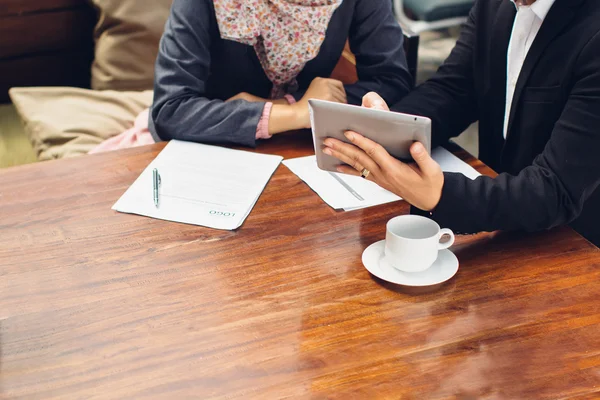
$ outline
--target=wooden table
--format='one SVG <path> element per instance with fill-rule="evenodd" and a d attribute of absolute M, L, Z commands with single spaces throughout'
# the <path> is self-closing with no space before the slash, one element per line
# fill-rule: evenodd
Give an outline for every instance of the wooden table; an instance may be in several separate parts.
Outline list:
<path fill-rule="evenodd" d="M 486 234 L 459 237 L 454 249 L 462 265 L 456 278 L 430 294 L 408 294 L 369 275 L 361 263 L 361 253 L 370 244 L 385 237 L 385 221 L 409 210 L 403 202 L 351 212 L 335 212 L 284 166 L 279 168 L 241 230 L 228 232 L 116 213 L 109 208 L 164 146 L 156 146 L 21 167 L 0 172 L 0 399 L 136 399 L 140 398 L 259 399 L 376 399 L 478 399 L 600 399 L 600 251 L 567 227 L 540 234 Z M 312 146 L 307 137 L 281 136 L 264 145 L 258 151 L 292 157 L 309 154 Z M 480 163 L 470 160 L 481 172 L 492 172 Z"/>

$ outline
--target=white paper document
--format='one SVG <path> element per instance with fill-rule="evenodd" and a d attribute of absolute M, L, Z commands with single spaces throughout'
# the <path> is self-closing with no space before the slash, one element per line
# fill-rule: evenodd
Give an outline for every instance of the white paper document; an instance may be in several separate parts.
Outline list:
<path fill-rule="evenodd" d="M 482 175 L 476 170 L 468 164 L 444 148 L 442 147 L 436 147 L 432 152 L 432 157 L 441 167 L 444 172 L 449 172 L 460 173 L 472 180 L 473 180 Z"/>
<path fill-rule="evenodd" d="M 149 165 L 112 208 L 120 212 L 137 214 L 159 219 L 204 226 L 217 229 L 232 230 L 241 226 L 255 204 L 266 185 L 282 160 L 280 156 L 259 154 L 213 146 L 172 140 Z M 159 206 L 155 207 L 153 187 L 153 171 L 156 167 L 160 176 L 159 197 Z"/>
<path fill-rule="evenodd" d="M 329 205 L 335 209 L 343 209 L 347 211 L 364 208 L 400 200 L 401 198 L 372 182 L 359 177 L 324 171 L 318 168 L 315 155 L 293 159 L 286 160 L 282 163 L 301 179 Z M 441 166 L 444 171 L 461 173 L 471 179 L 475 179 L 479 174 L 476 170 L 442 147 L 438 147 L 432 151 L 432 156 Z"/>

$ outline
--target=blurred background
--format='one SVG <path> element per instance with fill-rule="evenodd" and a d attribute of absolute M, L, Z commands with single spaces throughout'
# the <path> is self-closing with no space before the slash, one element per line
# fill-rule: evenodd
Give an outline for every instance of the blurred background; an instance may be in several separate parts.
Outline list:
<path fill-rule="evenodd" d="M 133 91 L 151 90 L 151 79 L 144 79 L 152 67 L 152 59 L 171 0 L 0 0 L 0 168 L 73 155 L 100 141 L 133 123 L 134 115 L 151 100 L 151 93 L 129 93 Z M 403 27 L 409 27 L 419 35 L 417 84 L 432 76 L 453 48 L 460 29 L 459 25 L 466 15 L 473 0 L 394 0 L 397 17 Z M 477 127 L 473 126 L 456 141 L 469 152 L 477 156 Z M 146 70 L 113 71 L 139 62 L 127 62 L 127 58 L 137 53 L 149 59 L 145 62 Z M 118 105 L 123 108 L 112 115 L 94 116 L 80 122 L 88 111 L 112 109 Z M 67 141 L 79 144 L 75 151 L 66 152 L 61 146 Z M 41 89 L 17 89 L 8 96 L 8 89 L 12 87 L 36 87 Z M 62 87 L 65 91 L 43 89 L 48 86 Z M 115 90 L 115 94 L 97 90 Z M 87 92 L 71 89 L 84 87 Z M 90 126 L 92 120 L 98 126 Z M 150 45 L 150 50 L 141 52 Z"/>

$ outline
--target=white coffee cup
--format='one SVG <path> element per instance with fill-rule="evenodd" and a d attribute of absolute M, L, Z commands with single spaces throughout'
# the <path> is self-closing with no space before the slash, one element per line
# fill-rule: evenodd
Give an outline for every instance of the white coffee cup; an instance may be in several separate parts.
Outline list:
<path fill-rule="evenodd" d="M 425 217 L 414 215 L 402 215 L 392 219 L 386 224 L 385 258 L 396 269 L 406 272 L 418 272 L 426 270 L 436 261 L 439 251 L 448 248 L 454 243 L 455 239 L 454 233 L 449 229 L 441 229 L 439 225 L 434 221 Z M 451 237 L 446 242 L 439 242 L 444 235 Z"/>

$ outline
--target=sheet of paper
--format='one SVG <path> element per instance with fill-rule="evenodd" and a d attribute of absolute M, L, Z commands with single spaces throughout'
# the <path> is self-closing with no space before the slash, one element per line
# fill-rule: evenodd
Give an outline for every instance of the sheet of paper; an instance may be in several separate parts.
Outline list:
<path fill-rule="evenodd" d="M 401 200 L 398 196 L 380 187 L 376 184 L 363 178 L 347 175 L 324 171 L 318 168 L 315 155 L 286 160 L 282 163 L 301 179 L 328 204 L 335 209 L 366 207 Z M 351 190 L 340 183 L 340 180 L 346 184 Z M 359 194 L 359 199 L 354 193 Z"/>
<path fill-rule="evenodd" d="M 452 172 L 461 173 L 472 180 L 476 179 L 477 177 L 481 175 L 479 172 L 469 165 L 444 148 L 442 147 L 436 147 L 432 152 L 432 158 L 439 164 L 444 172 Z"/>
<path fill-rule="evenodd" d="M 209 227 L 219 229 L 232 230 L 240 227 L 252 209 L 270 178 L 280 163 L 283 157 L 272 155 L 265 155 L 213 146 L 175 140 L 170 142 L 142 173 L 113 207 L 115 211 L 137 214 L 160 219 Z M 154 168 L 158 169 L 161 179 L 158 209 L 154 204 L 152 172 Z"/>
<path fill-rule="evenodd" d="M 342 209 L 350 211 L 401 200 L 398 196 L 380 187 L 374 183 L 358 177 L 324 171 L 318 168 L 315 155 L 293 159 L 286 160 L 282 163 L 301 179 L 329 205 L 335 209 Z M 461 173 L 473 180 L 480 175 L 477 171 L 445 149 L 438 147 L 432 151 L 432 156 L 441 166 L 444 171 Z"/>

